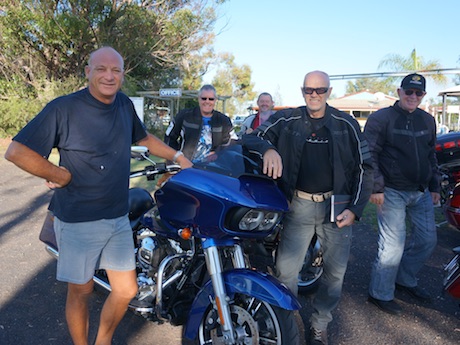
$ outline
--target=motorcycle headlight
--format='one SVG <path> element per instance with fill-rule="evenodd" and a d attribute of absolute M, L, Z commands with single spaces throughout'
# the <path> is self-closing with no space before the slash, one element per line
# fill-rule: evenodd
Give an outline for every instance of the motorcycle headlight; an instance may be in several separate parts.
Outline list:
<path fill-rule="evenodd" d="M 228 227 L 233 231 L 270 231 L 277 225 L 281 218 L 282 214 L 281 212 L 243 208 L 231 214 L 228 224 Z"/>
<path fill-rule="evenodd" d="M 274 226 L 275 226 L 279 218 L 279 214 L 275 212 L 266 212 L 258 210 L 251 210 L 245 214 L 242 218 L 239 223 L 239 229 L 247 231 L 261 231 L 270 230 Z"/>

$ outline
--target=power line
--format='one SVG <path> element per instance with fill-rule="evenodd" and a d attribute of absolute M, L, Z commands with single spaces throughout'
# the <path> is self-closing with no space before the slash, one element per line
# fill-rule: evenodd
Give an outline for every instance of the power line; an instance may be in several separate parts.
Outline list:
<path fill-rule="evenodd" d="M 423 75 L 449 74 L 460 74 L 460 69 L 456 68 L 446 68 L 444 69 L 423 70 L 415 71 L 410 71 L 388 72 L 361 73 L 353 74 L 330 75 L 330 80 L 339 80 L 352 79 L 373 78 L 399 77 L 405 76 L 412 73 L 419 73 Z"/>

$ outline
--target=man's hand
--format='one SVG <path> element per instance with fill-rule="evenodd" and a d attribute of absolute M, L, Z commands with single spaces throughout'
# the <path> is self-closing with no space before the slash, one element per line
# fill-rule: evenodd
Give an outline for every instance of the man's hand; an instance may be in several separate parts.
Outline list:
<path fill-rule="evenodd" d="M 440 201 L 440 194 L 441 193 L 431 192 L 431 194 L 433 205 L 438 205 Z"/>
<path fill-rule="evenodd" d="M 374 204 L 377 205 L 383 205 L 384 201 L 384 193 L 374 193 L 376 194 L 371 194 L 370 199 L 369 201 Z"/>
<path fill-rule="evenodd" d="M 283 168 L 282 161 L 281 157 L 276 150 L 272 149 L 268 149 L 263 156 L 263 173 L 266 174 L 274 179 L 276 179 L 282 176 L 282 172 Z"/>
<path fill-rule="evenodd" d="M 62 170 L 63 170 L 63 173 L 59 174 L 61 180 L 66 181 L 61 183 L 55 182 L 51 182 L 53 181 L 46 180 L 45 185 L 49 188 L 51 189 L 62 188 L 69 184 L 71 180 L 71 174 L 65 167 L 61 166 L 57 167 Z"/>
<path fill-rule="evenodd" d="M 354 213 L 351 211 L 347 209 L 344 210 L 344 211 L 337 216 L 336 223 L 339 229 L 340 228 L 350 226 L 354 223 L 356 217 Z"/>
<path fill-rule="evenodd" d="M 189 168 L 193 166 L 193 163 L 187 158 L 183 155 L 182 155 L 178 157 L 176 161 L 181 167 L 181 169 L 184 169 Z"/>

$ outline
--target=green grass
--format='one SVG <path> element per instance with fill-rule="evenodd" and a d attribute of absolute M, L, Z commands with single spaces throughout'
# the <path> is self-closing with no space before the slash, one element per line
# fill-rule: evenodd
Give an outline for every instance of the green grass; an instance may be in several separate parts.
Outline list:
<path fill-rule="evenodd" d="M 158 179 L 158 177 L 154 180 L 151 181 L 147 180 L 145 176 L 141 177 L 135 178 L 130 179 L 130 187 L 137 187 L 145 189 L 151 193 L 155 190 L 156 183 Z M 142 168 L 146 166 L 151 165 L 151 163 L 147 161 L 139 161 L 131 159 L 131 171 L 141 170 Z M 163 159 L 155 157 L 150 156 L 151 159 L 155 162 L 161 162 L 164 160 Z"/>

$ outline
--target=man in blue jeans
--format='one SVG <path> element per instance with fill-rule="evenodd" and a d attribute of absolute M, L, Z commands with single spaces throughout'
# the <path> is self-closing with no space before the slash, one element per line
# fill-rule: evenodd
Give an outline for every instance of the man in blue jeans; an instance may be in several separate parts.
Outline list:
<path fill-rule="evenodd" d="M 393 300 L 395 289 L 402 290 L 423 303 L 430 301 L 430 295 L 418 285 L 416 276 L 434 249 L 437 241 L 433 204 L 437 204 L 440 199 L 440 180 L 435 153 L 436 127 L 434 117 L 418 108 L 425 94 L 425 78 L 418 74 L 410 74 L 404 78 L 398 91 L 399 99 L 393 106 L 379 110 L 370 116 L 364 130 L 373 159 L 374 171 L 374 186 L 370 201 L 378 206 L 378 223 L 379 229 L 378 252 L 372 269 L 368 300 L 383 311 L 392 314 L 400 314 L 403 309 Z M 412 231 L 410 239 L 406 246 L 406 216 L 409 216 Z"/>

